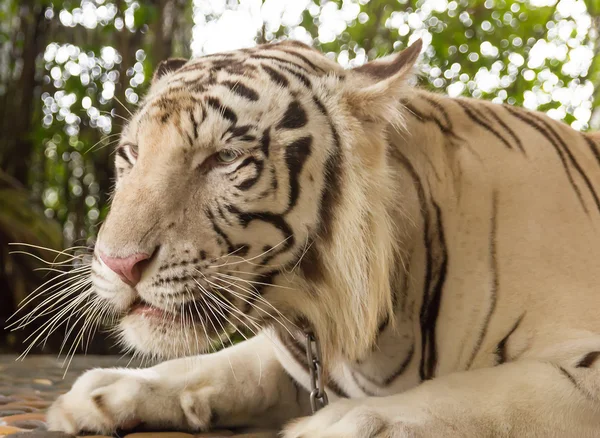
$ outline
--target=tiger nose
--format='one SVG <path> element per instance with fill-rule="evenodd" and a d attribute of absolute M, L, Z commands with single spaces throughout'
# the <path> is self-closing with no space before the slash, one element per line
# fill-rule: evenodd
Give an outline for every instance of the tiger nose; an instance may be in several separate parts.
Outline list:
<path fill-rule="evenodd" d="M 106 254 L 100 253 L 100 257 L 105 264 L 120 277 L 122 281 L 133 287 L 139 283 L 143 268 L 141 262 L 150 258 L 152 255 L 145 253 L 137 253 L 124 258 L 119 258 L 107 256 Z"/>

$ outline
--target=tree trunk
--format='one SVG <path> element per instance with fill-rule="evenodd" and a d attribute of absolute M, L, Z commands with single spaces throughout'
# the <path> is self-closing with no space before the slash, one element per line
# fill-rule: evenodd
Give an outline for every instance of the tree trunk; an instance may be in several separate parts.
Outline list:
<path fill-rule="evenodd" d="M 4 116 L 3 138 L 5 143 L 2 149 L 1 163 L 3 168 L 20 182 L 26 185 L 28 180 L 28 163 L 34 146 L 31 138 L 33 110 L 39 105 L 38 98 L 39 92 L 40 78 L 37 74 L 37 58 L 44 49 L 46 43 L 48 22 L 45 17 L 46 2 L 36 4 L 30 0 L 20 5 L 20 10 L 19 14 L 21 25 L 17 32 L 21 32 L 24 37 L 23 44 L 23 51 L 20 57 L 22 63 L 21 76 L 9 86 Z"/>

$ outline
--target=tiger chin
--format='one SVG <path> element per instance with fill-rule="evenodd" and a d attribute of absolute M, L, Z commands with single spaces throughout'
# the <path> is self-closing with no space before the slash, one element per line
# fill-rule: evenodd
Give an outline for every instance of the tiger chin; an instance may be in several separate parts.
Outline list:
<path fill-rule="evenodd" d="M 464 98 L 455 99 L 420 90 L 408 84 L 422 45 L 418 40 L 402 52 L 347 71 L 312 48 L 296 42 L 277 43 L 194 59 L 165 61 L 157 68 L 150 90 L 123 131 L 116 153 L 117 180 L 111 210 L 99 233 L 91 269 L 95 295 L 116 317 L 120 341 L 129 349 L 167 361 L 146 369 L 95 369 L 84 374 L 48 411 L 50 430 L 105 433 L 134 425 L 202 431 L 226 428 L 263 428 L 286 438 L 353 437 L 591 437 L 600 434 L 600 199 L 600 145 L 598 135 L 581 133 L 536 112 Z M 311 415 L 308 393 L 311 387 L 305 339 L 308 332 L 319 341 L 328 406 Z M 228 347 L 228 336 L 234 329 L 256 334 L 250 340 Z M 205 353 L 214 344 L 227 347 L 213 354 Z"/>

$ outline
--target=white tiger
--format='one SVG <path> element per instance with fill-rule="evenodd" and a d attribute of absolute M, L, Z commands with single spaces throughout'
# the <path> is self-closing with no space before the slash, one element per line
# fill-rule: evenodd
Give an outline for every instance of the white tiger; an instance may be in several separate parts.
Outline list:
<path fill-rule="evenodd" d="M 160 65 L 147 96 L 123 132 L 116 160 L 118 176 L 112 209 L 99 234 L 91 273 L 96 294 L 117 317 L 122 342 L 142 353 L 171 360 L 147 369 L 98 369 L 87 372 L 49 410 L 50 429 L 77 433 L 83 430 L 104 433 L 143 422 L 146 426 L 197 430 L 243 427 L 268 428 L 286 438 L 511 437 L 600 437 L 600 158 L 598 137 L 578 132 L 544 115 L 508 106 L 462 98 L 454 99 L 415 89 L 407 83 L 422 46 L 419 40 L 403 52 L 348 71 L 301 43 L 287 42 L 203 57 L 192 61 L 172 60 Z M 308 391 L 311 387 L 304 334 L 312 333 L 322 348 L 323 377 L 330 405 L 310 417 Z M 213 354 L 200 354 L 235 326 L 261 332 L 251 339 Z"/>

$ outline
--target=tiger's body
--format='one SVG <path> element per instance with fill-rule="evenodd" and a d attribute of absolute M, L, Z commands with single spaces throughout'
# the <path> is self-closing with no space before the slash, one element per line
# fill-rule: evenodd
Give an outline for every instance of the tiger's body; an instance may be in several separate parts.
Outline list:
<path fill-rule="evenodd" d="M 226 322 L 264 330 L 257 337 L 214 354 L 174 359 L 144 370 L 94 370 L 85 374 L 50 410 L 49 419 L 53 430 L 108 432 L 131 421 L 187 429 L 257 426 L 275 428 L 309 414 L 306 389 L 310 388 L 303 331 L 311 330 L 321 342 L 330 406 L 312 416 L 293 421 L 284 430 L 283 437 L 368 437 L 599 436 L 600 432 L 600 326 L 599 307 L 600 143 L 594 134 L 582 134 L 542 114 L 471 99 L 455 99 L 412 89 L 404 83 L 421 46 L 415 45 L 394 58 L 377 61 L 347 72 L 316 52 L 293 42 L 194 60 L 157 77 L 149 95 L 123 135 L 117 166 L 119 176 L 113 208 L 100 234 L 93 268 L 96 293 L 116 310 L 124 341 L 145 353 L 168 356 L 194 355 L 207 347 L 204 339 L 224 331 Z M 199 159 L 198 153 L 221 143 L 234 142 L 239 155 L 217 152 Z M 138 253 L 151 255 L 137 273 L 121 262 Z M 225 296 L 211 299 L 217 289 Z"/>

